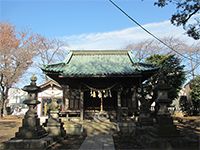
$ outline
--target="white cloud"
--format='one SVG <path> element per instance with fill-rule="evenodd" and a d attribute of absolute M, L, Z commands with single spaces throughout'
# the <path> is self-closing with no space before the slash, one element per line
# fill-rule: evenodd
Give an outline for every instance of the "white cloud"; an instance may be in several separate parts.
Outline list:
<path fill-rule="evenodd" d="M 61 39 L 66 41 L 69 45 L 70 46 L 65 48 L 67 49 L 86 50 L 92 50 L 103 49 L 101 50 L 110 49 L 122 49 L 128 45 L 128 44 L 133 43 L 139 42 L 146 39 L 153 38 L 149 34 L 144 31 L 139 27 L 132 27 L 130 28 L 123 29 L 121 30 L 108 32 L 98 33 L 92 33 L 76 35 L 61 37 Z M 169 36 L 173 37 L 177 37 L 186 40 L 186 42 L 191 43 L 195 42 L 196 41 L 191 38 L 190 38 L 186 35 L 184 30 L 180 27 L 176 27 L 172 25 L 171 25 L 170 21 L 162 21 L 164 22 L 152 23 L 144 25 L 142 26 L 146 28 L 146 29 L 158 37 L 161 38 Z M 29 78 L 25 77 L 30 77 L 32 73 L 36 73 L 39 79 L 38 82 L 41 83 L 42 81 L 40 75 L 42 74 L 40 69 L 38 68 L 32 69 L 35 67 L 31 67 L 18 83 L 17 86 L 21 86 L 27 85 L 23 82 L 27 82 L 28 85 L 29 83 Z"/>
<path fill-rule="evenodd" d="M 127 44 L 134 43 L 141 41 L 146 39 L 153 38 L 152 36 L 147 33 L 139 27 L 130 27 L 132 28 L 128 28 L 121 30 L 109 32 L 97 33 L 92 33 L 76 35 L 62 37 L 69 45 L 68 49 L 78 49 L 82 50 L 89 49 L 123 49 Z M 145 28 L 156 36 L 160 38 L 166 37 L 168 36 L 173 37 L 177 37 L 185 40 L 190 43 L 191 42 L 196 42 L 191 38 L 190 38 L 186 35 L 184 30 L 180 27 L 176 27 L 172 25 L 171 25 L 170 21 L 164 21 L 162 22 L 156 23 L 152 23 L 144 25 L 142 26 Z"/>

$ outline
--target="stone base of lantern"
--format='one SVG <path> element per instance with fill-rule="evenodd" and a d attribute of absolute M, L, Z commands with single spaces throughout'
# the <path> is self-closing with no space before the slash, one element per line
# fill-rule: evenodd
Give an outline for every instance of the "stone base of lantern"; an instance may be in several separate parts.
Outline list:
<path fill-rule="evenodd" d="M 145 126 L 152 126 L 154 124 L 153 119 L 150 115 L 150 114 L 141 113 L 138 118 L 138 125 Z"/>
<path fill-rule="evenodd" d="M 5 149 L 8 150 L 42 150 L 46 149 L 53 143 L 53 139 L 49 137 L 43 137 L 45 138 L 35 139 L 12 139 L 6 142 L 5 145 Z"/>
<path fill-rule="evenodd" d="M 179 132 L 174 124 L 173 125 L 173 120 L 171 116 L 167 115 L 158 115 L 157 118 L 157 126 L 156 124 L 157 131 L 157 135 L 160 136 L 165 137 L 180 136 Z"/>
<path fill-rule="evenodd" d="M 15 139 L 39 139 L 44 137 L 47 136 L 48 133 L 45 130 L 40 124 L 40 120 L 37 115 L 38 114 L 28 111 L 25 116 L 23 120 L 22 121 L 22 127 L 19 128 L 19 132 L 15 133 Z"/>
<path fill-rule="evenodd" d="M 6 145 L 6 149 L 13 150 L 38 150 L 47 149 L 48 146 L 52 143 L 53 143 L 53 139 L 47 136 L 48 134 L 45 130 L 40 124 L 40 120 L 37 115 L 34 109 L 36 107 L 33 105 L 29 105 L 29 109 L 26 113 L 23 120 L 22 121 L 22 127 L 19 128 L 19 132 L 16 133 L 14 138 L 13 138 L 7 142 L 6 141 L 5 147 Z M 30 102 L 32 102 L 31 100 Z"/>

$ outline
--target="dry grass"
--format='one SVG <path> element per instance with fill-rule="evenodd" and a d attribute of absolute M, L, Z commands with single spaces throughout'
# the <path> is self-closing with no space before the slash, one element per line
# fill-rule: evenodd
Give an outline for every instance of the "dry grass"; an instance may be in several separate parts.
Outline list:
<path fill-rule="evenodd" d="M 197 117 L 178 117 L 174 118 L 177 120 L 177 125 L 183 136 L 188 136 L 188 138 L 197 138 L 198 135 L 200 138 L 200 116 Z M 7 116 L 2 119 L 0 119 L 0 144 L 8 140 L 13 137 L 18 130 L 18 129 L 21 125 L 22 118 L 20 117 L 11 116 Z M 114 133 L 115 128 L 116 127 L 111 124 L 106 122 L 107 123 L 101 123 L 101 124 L 97 122 L 95 123 L 89 122 L 85 121 L 87 122 L 82 122 L 83 125 L 86 131 L 85 131 L 88 135 L 93 133 L 96 132 L 110 133 Z M 115 145 L 117 149 L 129 149 L 133 148 L 138 149 L 142 149 L 143 147 L 144 146 L 137 142 L 137 138 L 135 137 L 125 137 L 121 138 L 114 134 L 113 137 L 114 137 Z M 69 136 L 64 140 L 59 142 L 50 149 L 78 149 L 85 138 L 85 136 Z"/>
<path fill-rule="evenodd" d="M 5 117 L 0 119 L 0 143 L 4 142 L 15 136 L 15 132 L 17 132 L 19 127 L 21 126 L 22 119 L 21 117 L 11 116 L 5 116 Z"/>

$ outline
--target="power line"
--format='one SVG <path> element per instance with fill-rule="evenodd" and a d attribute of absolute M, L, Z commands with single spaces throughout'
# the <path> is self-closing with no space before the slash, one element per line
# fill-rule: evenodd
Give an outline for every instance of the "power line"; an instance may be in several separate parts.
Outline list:
<path fill-rule="evenodd" d="M 195 70 L 200 66 L 200 62 L 199 64 L 197 64 L 190 70 L 186 71 L 186 73 L 191 73 L 195 71 L 193 70 Z"/>
<path fill-rule="evenodd" d="M 183 57 L 187 59 L 192 60 L 192 59 L 182 54 L 167 44 L 160 39 L 152 33 L 143 27 L 143 26 L 130 16 L 122 9 L 116 4 L 111 0 L 108 0 L 118 9 L 126 16 L 133 22 L 146 32 L 154 38 L 160 42 L 173 51 Z"/>

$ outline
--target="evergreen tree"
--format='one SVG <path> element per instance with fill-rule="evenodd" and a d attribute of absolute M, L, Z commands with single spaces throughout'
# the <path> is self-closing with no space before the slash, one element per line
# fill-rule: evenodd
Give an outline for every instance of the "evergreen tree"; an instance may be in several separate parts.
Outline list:
<path fill-rule="evenodd" d="M 190 85 L 191 89 L 191 93 L 189 94 L 191 94 L 193 109 L 193 114 L 195 115 L 200 114 L 200 83 L 199 85 L 200 81 L 200 76 L 197 76 L 196 78 L 192 80 Z"/>
<path fill-rule="evenodd" d="M 200 11 L 200 0 L 155 0 L 154 6 L 155 5 L 159 7 L 164 7 L 170 4 L 175 5 L 176 7 L 176 11 L 171 17 L 171 23 L 176 26 L 183 26 L 183 29 L 186 30 L 186 31 L 188 35 L 196 40 L 199 40 L 200 38 L 200 20 L 198 15 Z"/>
<path fill-rule="evenodd" d="M 168 93 L 170 99 L 172 100 L 176 98 L 177 98 L 179 90 L 180 90 L 185 80 L 185 78 L 184 65 L 181 65 L 181 62 L 179 58 L 174 55 L 160 55 L 156 54 L 149 57 L 146 60 L 147 63 L 151 63 L 158 67 L 160 67 L 159 72 L 153 76 L 146 82 L 144 84 L 145 95 L 149 95 L 147 96 L 152 98 L 149 99 L 150 103 L 150 104 L 156 100 L 157 96 L 156 86 L 159 80 L 164 77 L 164 78 L 166 82 L 170 87 L 170 89 Z"/>

